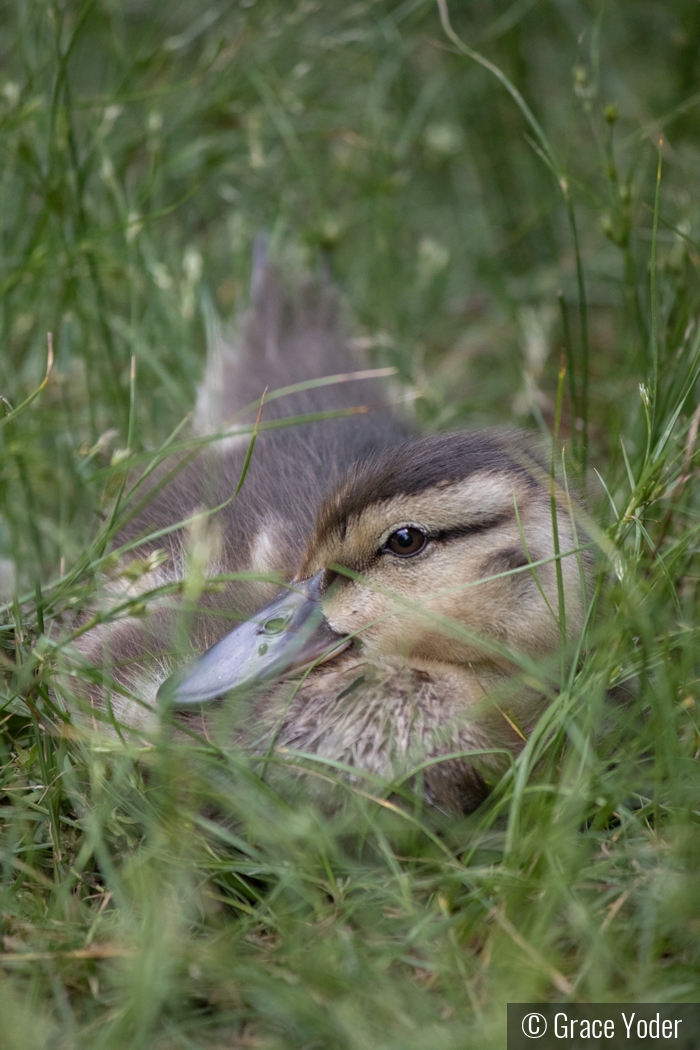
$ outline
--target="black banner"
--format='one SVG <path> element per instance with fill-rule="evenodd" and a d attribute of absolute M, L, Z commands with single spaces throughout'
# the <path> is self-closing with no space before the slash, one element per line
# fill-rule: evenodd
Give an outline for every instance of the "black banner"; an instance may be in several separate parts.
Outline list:
<path fill-rule="evenodd" d="M 507 1050 L 700 1050 L 700 1004 L 656 1004 L 642 1003 L 556 1004 L 518 1003 L 508 1005 L 508 1033 Z"/>

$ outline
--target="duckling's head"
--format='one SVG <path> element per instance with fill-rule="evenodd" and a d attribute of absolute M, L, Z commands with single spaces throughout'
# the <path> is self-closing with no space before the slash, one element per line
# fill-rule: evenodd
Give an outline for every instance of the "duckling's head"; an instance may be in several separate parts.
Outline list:
<path fill-rule="evenodd" d="M 357 466 L 324 504 L 298 575 L 300 581 L 320 575 L 320 590 L 325 618 L 335 633 L 357 637 L 369 656 L 377 660 L 397 660 L 416 666 L 444 663 L 503 662 L 511 654 L 541 655 L 560 645 L 561 628 L 549 480 L 530 449 L 514 436 L 455 433 L 418 440 L 371 458 Z M 568 507 L 557 506 L 557 526 L 567 634 L 581 630 L 583 604 L 579 562 L 569 554 L 576 546 Z"/>
<path fill-rule="evenodd" d="M 356 465 L 324 503 L 290 591 L 215 646 L 167 685 L 173 703 L 185 706 L 220 697 L 235 688 L 287 674 L 321 658 L 332 659 L 350 644 L 358 645 L 372 663 L 406 666 L 431 673 L 447 666 L 472 667 L 483 663 L 514 671 L 521 656 L 540 657 L 560 647 L 563 630 L 570 639 L 583 628 L 586 557 L 580 556 L 572 503 L 559 485 L 554 488 L 532 445 L 514 433 L 447 433 L 419 439 L 379 453 Z"/>

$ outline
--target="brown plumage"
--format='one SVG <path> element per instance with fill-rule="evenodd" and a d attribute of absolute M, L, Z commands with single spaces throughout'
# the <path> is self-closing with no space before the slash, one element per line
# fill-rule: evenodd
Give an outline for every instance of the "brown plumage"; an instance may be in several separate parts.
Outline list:
<path fill-rule="evenodd" d="M 558 586 L 564 595 L 567 636 L 575 637 L 582 628 L 587 562 L 579 556 L 563 557 L 557 582 L 549 483 L 531 442 L 514 432 L 454 433 L 415 438 L 391 415 L 378 382 L 361 381 L 322 387 L 270 401 L 263 419 L 373 403 L 369 413 L 261 433 L 241 495 L 211 519 L 203 536 L 177 532 L 167 539 L 169 559 L 157 572 L 157 582 L 182 577 L 192 559 L 204 562 L 207 574 L 278 570 L 293 586 L 231 635 L 230 616 L 246 618 L 276 594 L 271 584 L 235 581 L 220 594 L 204 596 L 188 632 L 194 652 L 220 642 L 162 686 L 178 660 L 172 653 L 179 614 L 174 605 L 157 607 L 145 621 L 124 621 L 90 634 L 81 649 L 95 663 L 110 659 L 117 692 L 91 691 L 94 709 L 110 706 L 127 725 L 145 727 L 152 719 L 156 691 L 160 685 L 162 702 L 197 710 L 235 689 L 247 696 L 233 738 L 256 754 L 282 756 L 297 770 L 303 754 L 329 761 L 336 774 L 421 784 L 426 800 L 445 810 L 472 809 L 484 795 L 484 777 L 499 772 L 521 745 L 545 703 L 533 677 L 534 661 L 550 658 L 562 644 Z M 200 393 L 196 420 L 200 432 L 214 429 L 270 388 L 356 368 L 344 345 L 333 290 L 322 281 L 285 293 L 272 267 L 259 262 L 254 279 L 253 307 L 236 353 L 217 340 Z M 229 435 L 171 482 L 127 529 L 123 540 L 183 519 L 199 506 L 215 506 L 235 491 L 249 439 Z M 559 550 L 571 553 L 578 544 L 569 497 L 557 492 Z M 183 715 L 201 726 L 202 714 Z M 322 654 L 327 661 L 306 670 Z M 164 546 L 162 538 L 144 547 Z"/>
<path fill-rule="evenodd" d="M 388 410 L 386 379 L 339 382 L 265 401 L 262 422 L 366 406 L 367 412 L 260 432 L 241 493 L 219 512 L 187 528 L 143 542 L 124 562 L 164 550 L 168 560 L 130 586 L 122 578 L 105 585 L 104 605 L 108 607 L 127 596 L 142 593 L 202 570 L 207 575 L 248 572 L 291 579 L 298 565 L 324 495 L 351 465 L 373 450 L 400 442 L 411 430 Z M 193 431 L 201 436 L 219 432 L 234 418 L 229 436 L 212 444 L 158 492 L 156 482 L 173 466 L 169 460 L 151 485 L 156 494 L 118 535 L 115 546 L 126 545 L 230 500 L 240 480 L 259 401 L 265 390 L 274 391 L 321 377 L 352 373 L 366 365 L 348 346 L 335 289 L 327 279 L 305 279 L 286 289 L 277 271 L 258 250 L 251 283 L 252 307 L 241 320 L 239 337 L 228 344 L 217 329 L 212 336 L 206 371 L 198 392 Z M 153 724 L 157 688 L 179 661 L 208 647 L 269 600 L 279 587 L 270 583 L 240 580 L 227 583 L 220 593 L 201 595 L 188 627 L 185 653 L 173 652 L 181 612 L 173 600 L 152 605 L 146 619 L 126 619 L 92 631 L 75 645 L 82 660 L 104 669 L 114 688 L 91 687 L 88 698 L 97 712 L 93 724 L 104 723 L 104 707 L 119 721 L 133 727 Z"/>

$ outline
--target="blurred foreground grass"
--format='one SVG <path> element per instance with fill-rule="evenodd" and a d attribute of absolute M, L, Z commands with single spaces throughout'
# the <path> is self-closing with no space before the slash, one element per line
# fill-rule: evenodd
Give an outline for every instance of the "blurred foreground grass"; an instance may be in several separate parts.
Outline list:
<path fill-rule="evenodd" d="M 1 1047 L 245 1047 L 450 1048 L 504 1046 L 505 1002 L 531 999 L 694 1000 L 700 992 L 699 797 L 697 374 L 699 349 L 700 8 L 690 0 L 604 5 L 571 0 L 455 3 L 450 12 L 456 33 L 503 69 L 534 111 L 560 168 L 555 179 L 516 104 L 490 72 L 458 52 L 430 2 L 301 3 L 41 3 L 4 2 L 0 40 L 0 265 L 0 521 L 3 681 L 0 1014 Z M 228 319 L 245 303 L 253 236 L 268 229 L 293 268 L 329 253 L 359 345 L 423 393 L 415 411 L 427 429 L 508 420 L 551 429 L 561 354 L 569 349 L 563 436 L 582 454 L 581 411 L 588 386 L 590 503 L 609 538 L 606 586 L 586 657 L 508 777 L 481 811 L 457 823 L 418 810 L 400 813 L 349 789 L 348 810 L 334 821 L 277 797 L 251 774 L 242 756 L 159 741 L 147 754 L 92 749 L 64 728 L 48 693 L 58 657 L 52 626 L 88 599 L 95 584 L 101 522 L 132 454 L 154 452 L 190 409 L 203 363 L 207 303 Z M 637 676 L 637 695 L 623 707 L 603 705 L 607 688 Z M 56 363 L 40 395 L 21 409 L 46 372 L 47 332 L 52 332 Z M 574 210 L 585 294 L 582 301 L 566 192 Z"/>

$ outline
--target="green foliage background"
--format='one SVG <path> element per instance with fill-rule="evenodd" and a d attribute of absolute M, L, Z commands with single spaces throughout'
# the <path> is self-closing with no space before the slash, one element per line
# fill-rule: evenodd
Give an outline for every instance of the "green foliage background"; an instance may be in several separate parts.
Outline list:
<path fill-rule="evenodd" d="M 0 7 L 0 423 L 0 552 L 2 704 L 0 1047 L 40 1047 L 503 1047 L 505 1002 L 531 999 L 689 1000 L 698 999 L 698 575 L 697 388 L 699 299 L 700 9 L 694 0 L 608 4 L 584 0 L 463 0 L 449 6 L 454 31 L 507 76 L 539 121 L 557 177 L 511 93 L 448 37 L 430 0 L 322 3 L 317 0 L 197 3 L 7 0 Z M 508 420 L 552 430 L 561 354 L 568 356 L 562 431 L 574 463 L 583 456 L 586 387 L 590 505 L 605 531 L 607 581 L 582 665 L 566 679 L 537 733 L 485 808 L 457 824 L 417 810 L 399 813 L 357 791 L 335 821 L 274 796 L 238 756 L 157 739 L 147 754 L 92 749 L 66 730 L 49 692 L 68 637 L 51 630 L 92 595 L 111 532 L 99 524 L 132 456 L 146 463 L 191 408 L 205 353 L 207 303 L 231 320 L 246 302 L 253 237 L 265 229 L 292 271 L 329 254 L 354 336 L 376 362 L 395 365 L 404 384 L 421 392 L 415 411 L 425 429 Z M 636 676 L 636 697 L 621 706 L 603 704 L 607 688 Z M 41 393 L 24 407 L 46 373 L 48 331 L 56 360 Z"/>

